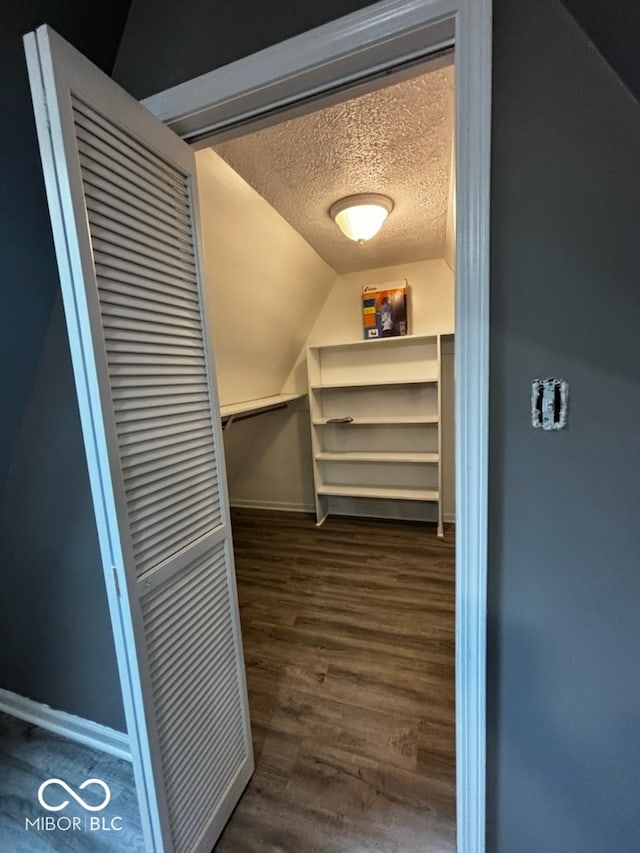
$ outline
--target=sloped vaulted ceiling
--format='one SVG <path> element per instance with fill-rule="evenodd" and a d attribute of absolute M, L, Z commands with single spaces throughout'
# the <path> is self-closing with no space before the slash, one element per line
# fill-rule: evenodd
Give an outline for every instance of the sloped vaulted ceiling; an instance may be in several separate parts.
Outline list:
<path fill-rule="evenodd" d="M 452 63 L 439 63 L 435 69 L 369 93 L 215 146 L 216 152 L 284 217 L 338 274 L 445 256 L 447 211 L 451 195 L 451 159 L 454 112 L 454 72 Z M 395 207 L 382 231 L 370 242 L 361 247 L 342 235 L 328 215 L 331 204 L 341 197 L 360 192 L 381 192 L 393 198 Z"/>

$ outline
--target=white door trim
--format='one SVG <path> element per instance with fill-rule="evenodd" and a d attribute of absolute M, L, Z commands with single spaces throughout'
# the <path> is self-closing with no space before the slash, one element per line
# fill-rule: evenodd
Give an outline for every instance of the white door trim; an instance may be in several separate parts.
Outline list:
<path fill-rule="evenodd" d="M 492 0 L 385 0 L 146 99 L 143 104 L 184 138 L 196 145 L 209 133 L 255 119 L 428 54 L 456 45 L 456 160 L 457 210 L 456 282 L 456 562 L 456 729 L 457 755 L 457 853 L 483 853 L 485 848 L 486 628 L 489 353 L 489 248 Z"/>

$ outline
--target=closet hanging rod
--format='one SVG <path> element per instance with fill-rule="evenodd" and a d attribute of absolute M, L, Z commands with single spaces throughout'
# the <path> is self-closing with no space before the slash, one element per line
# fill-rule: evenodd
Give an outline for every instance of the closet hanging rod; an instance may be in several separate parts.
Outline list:
<path fill-rule="evenodd" d="M 223 430 L 228 429 L 231 423 L 247 419 L 267 412 L 279 410 L 287 407 L 289 403 L 306 396 L 306 393 L 301 393 L 276 395 L 268 397 L 221 406 L 220 411 L 222 422 Z"/>

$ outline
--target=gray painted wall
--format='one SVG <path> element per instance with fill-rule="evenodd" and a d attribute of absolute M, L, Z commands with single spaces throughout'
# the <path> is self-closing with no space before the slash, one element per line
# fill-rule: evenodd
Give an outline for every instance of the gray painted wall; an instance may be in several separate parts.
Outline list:
<path fill-rule="evenodd" d="M 301 2 L 297 0 L 269 0 L 268 4 L 252 0 L 182 0 L 133 0 L 113 73 L 114 78 L 120 82 L 137 98 L 143 98 L 334 19 L 368 5 L 368 0 L 322 0 L 318 2 Z"/>
<path fill-rule="evenodd" d="M 0 621 L 0 685 L 26 697 L 124 731 L 125 724 L 86 466 L 62 304 L 59 298 L 55 301 L 34 384 L 12 459 L 3 518 L 4 527 L 0 545 L 0 598 L 2 614 Z"/>
<path fill-rule="evenodd" d="M 639 464 L 640 370 L 636 356 L 640 317 L 639 165 L 640 121 L 638 107 L 558 0 L 495 0 L 492 243 L 490 578 L 488 850 L 492 853 L 623 853 L 637 850 L 640 836 L 639 768 L 640 697 L 635 660 L 640 643 Z M 336 16 L 336 6 L 275 2 L 254 26 L 254 3 L 216 4 L 217 21 L 203 13 L 201 0 L 155 2 L 150 20 L 148 0 L 134 0 L 114 75 L 140 98 L 284 38 L 298 31 Z M 571 382 L 571 420 L 565 433 L 542 436 L 529 427 L 530 379 L 557 374 Z M 626 0 L 606 5 L 611 17 Z M 339 4 L 345 12 L 365 3 Z"/>
<path fill-rule="evenodd" d="M 4 0 L 0 13 L 0 56 L 2 60 L 0 79 L 0 109 L 4 120 L 0 148 L 3 163 L 2 194 L 7 203 L 0 206 L 0 270 L 2 274 L 2 310 L 0 314 L 0 396 L 0 486 L 4 483 L 39 358 L 43 340 L 58 287 L 58 281 L 25 63 L 22 35 L 43 23 L 48 23 L 102 69 L 110 73 L 131 0 L 95 0 L 91 4 L 77 0 Z"/>
<path fill-rule="evenodd" d="M 557 0 L 497 0 L 495 11 L 492 202 L 491 416 L 489 721 L 490 725 L 489 850 L 523 853 L 633 853 L 640 846 L 640 696 L 637 655 L 640 644 L 640 456 L 638 452 L 640 413 L 640 287 L 640 107 Z M 528 426 L 531 378 L 558 375 L 571 383 L 569 427 L 559 434 L 543 434 Z"/>
<path fill-rule="evenodd" d="M 2 273 L 2 309 L 0 316 L 0 623 L 0 687 L 123 730 L 124 722 L 93 518 L 67 345 L 59 315 L 52 319 L 46 343 L 45 336 L 58 290 L 58 281 L 21 36 L 45 21 L 107 72 L 111 69 L 130 0 L 21 0 L 2 3 L 0 34 L 0 110 L 4 118 L 0 147 L 3 162 L 2 189 L 4 204 L 0 206 L 0 269 Z"/>
<path fill-rule="evenodd" d="M 595 42 L 603 55 L 636 97 L 640 100 L 640 61 L 638 61 L 638 46 L 640 42 L 640 2 L 636 0 L 616 0 L 615 4 L 605 3 L 600 0 L 561 0 L 588 34 Z"/>

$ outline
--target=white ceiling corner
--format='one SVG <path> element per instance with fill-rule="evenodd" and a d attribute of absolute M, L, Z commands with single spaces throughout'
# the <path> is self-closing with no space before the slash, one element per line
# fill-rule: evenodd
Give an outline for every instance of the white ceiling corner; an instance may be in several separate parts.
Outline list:
<path fill-rule="evenodd" d="M 214 146 L 216 152 L 293 226 L 336 272 L 344 273 L 445 256 L 454 118 L 454 65 L 448 65 L 326 108 Z M 343 237 L 327 213 L 332 203 L 343 196 L 363 192 L 380 192 L 393 198 L 395 207 L 380 233 L 363 247 Z"/>

